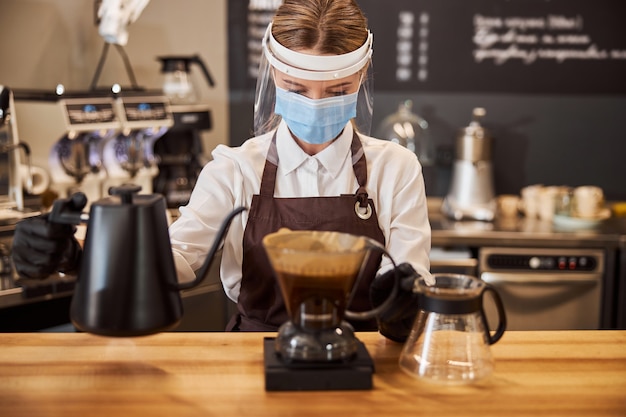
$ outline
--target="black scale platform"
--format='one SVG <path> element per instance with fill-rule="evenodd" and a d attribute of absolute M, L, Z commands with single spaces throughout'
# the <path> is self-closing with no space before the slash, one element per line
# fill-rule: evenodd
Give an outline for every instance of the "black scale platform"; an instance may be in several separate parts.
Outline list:
<path fill-rule="evenodd" d="M 373 389 L 372 376 L 374 372 L 374 364 L 364 344 L 360 341 L 354 358 L 348 361 L 326 362 L 296 362 L 290 363 L 282 360 L 275 350 L 274 345 L 274 338 L 264 338 L 265 391 L 295 391 L 318 390 L 364 390 Z"/>

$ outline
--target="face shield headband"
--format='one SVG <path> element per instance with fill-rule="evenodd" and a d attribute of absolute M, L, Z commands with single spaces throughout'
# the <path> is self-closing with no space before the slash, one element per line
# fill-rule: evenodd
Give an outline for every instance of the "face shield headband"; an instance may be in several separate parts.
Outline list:
<path fill-rule="evenodd" d="M 276 90 L 272 73 L 276 70 L 295 78 L 314 81 L 331 81 L 347 77 L 367 68 L 366 72 L 361 76 L 362 80 L 358 91 L 357 108 L 357 115 L 354 120 L 358 131 L 364 134 L 370 134 L 373 107 L 372 86 L 373 82 L 371 57 L 373 52 L 373 36 L 369 29 L 367 38 L 363 45 L 356 50 L 345 54 L 337 55 L 313 55 L 305 54 L 288 49 L 279 43 L 271 34 L 272 24 L 270 23 L 265 33 L 262 43 L 262 50 L 256 89 L 254 108 L 254 124 L 255 134 L 259 135 L 270 131 L 276 128 L 281 119 L 274 111 L 276 96 Z"/>
<path fill-rule="evenodd" d="M 319 81 L 339 79 L 352 75 L 361 70 L 370 60 L 372 53 L 373 36 L 369 30 L 367 39 L 363 45 L 356 50 L 345 54 L 328 56 L 324 55 L 312 55 L 300 53 L 289 49 L 280 44 L 271 34 L 272 23 L 270 23 L 263 38 L 262 49 L 271 66 L 284 73 L 294 77 L 308 80 Z"/>

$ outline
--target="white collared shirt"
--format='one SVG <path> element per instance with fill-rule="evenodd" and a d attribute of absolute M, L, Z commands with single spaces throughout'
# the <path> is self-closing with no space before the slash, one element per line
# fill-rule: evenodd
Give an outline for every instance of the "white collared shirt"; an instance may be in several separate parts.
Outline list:
<path fill-rule="evenodd" d="M 206 164 L 199 176 L 188 204 L 180 208 L 181 215 L 170 227 L 170 234 L 179 281 L 191 281 L 203 263 L 223 220 L 231 210 L 239 206 L 250 207 L 253 195 L 259 193 L 262 173 L 273 132 L 260 136 L 249 139 L 239 147 L 217 146 L 212 153 L 213 160 Z M 397 263 L 410 262 L 419 274 L 428 274 L 431 231 L 428 218 L 426 197 L 421 167 L 415 154 L 396 143 L 359 135 L 367 161 L 368 177 L 366 189 L 375 206 L 379 225 L 385 237 L 387 250 Z M 286 125 L 283 121 L 278 127 L 276 142 L 279 160 L 274 197 L 304 197 L 337 196 L 341 194 L 354 194 L 358 187 L 352 164 L 351 145 L 353 133 L 352 124 L 348 123 L 340 136 L 327 148 L 313 156 L 306 154 L 292 138 Z M 245 210 L 233 220 L 224 243 L 220 273 L 224 289 L 229 298 L 237 302 L 242 275 L 243 247 L 243 236 L 248 216 Z M 383 256 L 380 273 L 392 267 L 390 260 Z"/>

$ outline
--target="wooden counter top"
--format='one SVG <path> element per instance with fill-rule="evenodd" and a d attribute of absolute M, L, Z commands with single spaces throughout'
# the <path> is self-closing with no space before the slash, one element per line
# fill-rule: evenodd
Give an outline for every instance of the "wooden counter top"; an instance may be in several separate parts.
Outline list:
<path fill-rule="evenodd" d="M 496 361 L 495 374 L 474 386 L 442 386 L 417 380 L 403 373 L 396 364 L 402 346 L 384 338 L 377 333 L 358 333 L 375 362 L 374 389 L 363 391 L 266 392 L 264 388 L 262 340 L 268 333 L 164 333 L 148 337 L 116 339 L 81 333 L 0 333 L 0 416 L 64 416 L 152 417 L 159 416 L 350 416 L 532 416 L 626 416 L 626 331 L 510 332 L 492 348 Z"/>

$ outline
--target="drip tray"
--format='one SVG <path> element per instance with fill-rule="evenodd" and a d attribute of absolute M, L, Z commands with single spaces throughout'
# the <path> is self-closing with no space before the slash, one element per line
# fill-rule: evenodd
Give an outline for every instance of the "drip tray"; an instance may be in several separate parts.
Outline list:
<path fill-rule="evenodd" d="M 265 338 L 264 339 L 264 352 L 265 386 L 266 391 L 296 391 L 319 390 L 367 390 L 372 389 L 372 376 L 374 372 L 374 364 L 364 344 L 360 341 L 354 358 L 348 361 L 327 363 L 319 362 L 305 363 L 301 362 L 295 363 L 286 363 L 277 354 L 274 347 L 274 338 Z"/>

